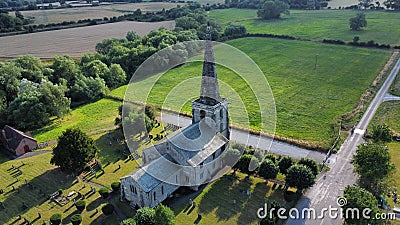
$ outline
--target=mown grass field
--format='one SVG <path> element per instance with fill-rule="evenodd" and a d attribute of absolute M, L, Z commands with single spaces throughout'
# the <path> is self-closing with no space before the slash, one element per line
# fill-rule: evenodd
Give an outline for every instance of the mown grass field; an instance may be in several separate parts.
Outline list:
<path fill-rule="evenodd" d="M 76 21 L 86 19 L 101 19 L 104 17 L 111 17 L 115 16 L 117 17 L 127 13 L 131 13 L 138 9 L 140 9 L 145 12 L 159 11 L 163 9 L 167 10 L 183 4 L 176 3 L 158 2 L 144 2 L 142 3 L 116 4 L 105 5 L 94 7 L 82 7 L 61 9 L 45 10 L 36 10 L 22 11 L 23 17 L 34 19 L 34 24 L 38 24 L 59 23 L 65 21 Z"/>
<path fill-rule="evenodd" d="M 389 152 L 391 156 L 391 161 L 396 167 L 395 172 L 384 182 L 391 188 L 392 192 L 394 188 L 400 189 L 400 182 L 398 178 L 400 177 L 400 143 L 398 142 L 393 142 L 388 144 Z M 389 197 L 385 196 L 388 202 L 391 207 L 396 206 L 398 207 L 399 205 L 394 204 L 393 199 Z M 390 225 L 399 225 L 400 221 L 396 220 L 398 221 L 390 221 Z"/>
<path fill-rule="evenodd" d="M 227 42 L 232 46 L 236 47 L 249 55 L 258 65 L 266 77 L 272 89 L 275 99 L 277 114 L 277 124 L 276 133 L 281 136 L 315 142 L 327 147 L 331 132 L 331 124 L 335 121 L 336 117 L 350 111 L 356 107 L 359 98 L 376 77 L 390 55 L 390 51 L 342 46 L 329 45 L 317 43 L 258 38 L 244 38 Z M 141 88 L 145 89 L 156 82 L 149 97 L 149 102 L 158 105 L 164 104 L 164 99 L 171 90 L 182 81 L 201 75 L 201 64 L 192 63 L 170 71 L 161 77 L 157 82 L 151 77 L 136 84 L 137 93 L 142 93 Z M 250 116 L 250 126 L 254 129 L 258 129 L 259 119 L 254 95 L 246 88 L 246 84 L 228 69 L 217 66 L 219 79 L 233 88 L 243 101 Z M 169 99 L 168 107 L 190 113 L 190 100 L 186 96 L 195 96 L 199 94 L 200 82 L 197 87 L 183 88 L 175 88 L 173 96 L 178 97 L 174 100 Z M 240 124 L 246 121 L 247 116 L 235 110 L 235 96 L 227 91 L 233 91 L 221 85 L 221 95 L 230 98 L 230 114 L 232 124 Z M 123 97 L 127 86 L 114 90 L 111 94 L 116 96 Z M 317 69 L 314 69 L 315 59 L 318 53 Z"/>
<path fill-rule="evenodd" d="M 396 31 L 400 30 L 400 23 L 396 22 L 400 20 L 400 13 L 396 12 L 372 11 L 365 11 L 368 25 L 363 31 L 351 31 L 349 27 L 349 19 L 357 14 L 357 11 L 347 10 L 290 10 L 290 15 L 285 15 L 280 19 L 264 21 L 266 20 L 253 19 L 256 15 L 256 10 L 252 11 L 239 9 L 223 9 L 221 10 L 214 10 L 209 12 L 210 17 L 215 19 L 221 23 L 226 23 L 230 21 L 242 20 L 248 18 L 247 20 L 239 22 L 247 27 L 249 33 L 262 33 L 288 35 L 303 38 L 320 40 L 325 39 L 338 39 L 346 41 L 352 41 L 355 36 L 360 36 L 360 41 L 367 42 L 372 39 L 376 42 L 394 45 L 400 45 L 400 33 Z"/>
<path fill-rule="evenodd" d="M 372 129 L 372 125 L 375 124 L 387 124 L 395 133 L 400 134 L 400 122 L 399 124 L 400 118 L 400 102 L 398 101 L 388 101 L 390 102 L 386 102 L 382 103 L 377 112 L 372 122 L 369 127 Z"/>
<path fill-rule="evenodd" d="M 259 208 L 264 206 L 264 203 L 268 203 L 275 200 L 281 204 L 284 202 L 283 195 L 283 191 L 278 189 L 272 189 L 273 183 L 271 182 L 266 183 L 265 180 L 256 177 L 252 177 L 247 181 L 244 174 L 237 173 L 237 179 L 230 175 L 226 175 L 208 186 L 193 200 L 198 205 L 195 209 L 187 208 L 188 204 L 183 204 L 174 210 L 176 217 L 176 223 L 180 225 L 186 225 L 193 224 L 197 221 L 198 214 L 202 214 L 202 218 L 198 224 L 213 224 L 230 225 L 234 224 L 241 225 L 254 225 L 259 223 L 256 213 Z M 246 190 L 250 190 L 251 194 L 250 196 L 245 195 Z M 290 208 L 293 202 L 287 203 L 286 208 Z M 233 200 L 236 200 L 236 204 L 233 204 Z"/>

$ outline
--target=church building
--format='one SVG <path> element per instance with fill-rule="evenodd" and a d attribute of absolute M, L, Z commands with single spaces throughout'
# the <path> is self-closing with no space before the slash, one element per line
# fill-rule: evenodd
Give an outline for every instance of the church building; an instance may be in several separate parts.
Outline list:
<path fill-rule="evenodd" d="M 200 97 L 192 102 L 192 124 L 169 135 L 163 140 L 151 147 L 144 150 L 142 155 L 143 165 L 136 171 L 131 174 L 121 178 L 121 199 L 128 201 L 134 207 L 154 207 L 170 196 L 181 186 L 187 186 L 196 191 L 200 185 L 211 181 L 215 174 L 220 171 L 223 166 L 223 161 L 220 156 L 228 147 L 230 138 L 228 108 L 228 99 L 220 97 L 220 94 L 212 44 L 210 27 L 207 27 Z"/>

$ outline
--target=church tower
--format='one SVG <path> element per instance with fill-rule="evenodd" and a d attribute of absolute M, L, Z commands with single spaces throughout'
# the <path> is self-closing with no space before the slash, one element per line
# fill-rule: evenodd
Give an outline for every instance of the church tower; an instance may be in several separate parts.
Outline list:
<path fill-rule="evenodd" d="M 211 32 L 210 25 L 208 24 L 206 32 L 205 50 L 203 67 L 202 74 L 202 81 L 200 93 L 200 97 L 192 102 L 192 124 L 197 123 L 206 117 L 211 118 L 215 123 L 216 133 L 222 133 L 228 140 L 230 135 L 229 130 L 228 102 L 227 98 L 221 98 L 219 88 L 215 62 L 213 48 L 211 38 Z"/>

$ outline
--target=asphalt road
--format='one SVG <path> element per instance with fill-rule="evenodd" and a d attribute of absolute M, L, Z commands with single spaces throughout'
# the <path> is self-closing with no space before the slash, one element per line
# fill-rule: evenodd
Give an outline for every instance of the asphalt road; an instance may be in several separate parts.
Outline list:
<path fill-rule="evenodd" d="M 272 152 L 281 155 L 285 155 L 293 157 L 299 159 L 305 157 L 312 158 L 318 161 L 318 162 L 322 162 L 325 158 L 326 154 L 316 151 L 306 149 L 283 142 L 271 139 L 271 138 L 263 136 L 253 134 L 240 130 L 232 128 L 231 131 L 231 140 L 238 143 L 247 144 L 245 145 L 256 147 L 263 150 Z M 170 113 L 163 112 L 161 116 L 161 120 L 166 123 L 172 124 L 181 127 L 185 127 L 191 125 L 191 118 Z"/>
<path fill-rule="evenodd" d="M 343 195 L 344 187 L 355 183 L 357 178 L 353 171 L 354 168 L 350 162 L 356 150 L 357 146 L 364 142 L 363 135 L 379 106 L 384 100 L 387 92 L 400 69 L 400 60 L 399 60 L 369 106 L 357 126 L 353 135 L 348 137 L 344 144 L 342 145 L 338 154 L 332 156 L 329 162 L 331 169 L 330 171 L 326 173 L 326 179 L 322 176 L 318 179 L 316 184 L 308 190 L 304 197 L 300 200 L 297 206 L 298 211 L 301 212 L 305 208 L 313 208 L 316 212 L 316 219 L 310 218 L 313 213 L 306 213 L 305 218 L 291 219 L 288 220 L 287 225 L 339 225 L 343 222 L 341 218 L 329 218 L 328 214 L 326 211 L 324 218 L 317 218 L 321 215 L 320 211 L 331 206 L 331 207 L 340 208 L 337 203 L 337 197 Z"/>

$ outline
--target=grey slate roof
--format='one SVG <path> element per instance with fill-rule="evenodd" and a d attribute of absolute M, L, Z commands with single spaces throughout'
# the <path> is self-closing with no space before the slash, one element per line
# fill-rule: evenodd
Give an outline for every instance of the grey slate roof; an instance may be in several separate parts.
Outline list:
<path fill-rule="evenodd" d="M 181 167 L 170 161 L 172 159 L 168 155 L 164 155 L 158 158 L 142 168 L 136 171 L 132 174 L 127 176 L 131 176 L 146 193 L 149 192 L 162 183 L 179 170 Z"/>
<path fill-rule="evenodd" d="M 185 157 L 185 161 L 190 159 L 194 157 L 198 152 L 203 150 L 213 139 L 216 133 L 214 127 L 205 120 L 202 120 L 198 123 L 192 124 L 184 129 L 180 132 L 169 138 L 168 142 L 171 143 L 178 152 Z M 210 120 L 212 119 L 206 118 Z"/>
<path fill-rule="evenodd" d="M 10 148 L 13 150 L 15 150 L 23 139 L 25 138 L 30 139 L 34 141 L 36 141 L 34 138 L 29 136 L 21 131 L 7 125 L 6 124 L 2 131 L 2 135 L 6 142 L 8 146 L 8 148 Z"/>
<path fill-rule="evenodd" d="M 218 133 L 218 134 L 214 136 L 212 140 L 206 145 L 204 150 L 197 153 L 195 156 L 188 160 L 188 162 L 191 166 L 195 167 L 197 166 L 210 156 L 217 150 L 219 149 L 229 141 L 225 136 L 220 133 Z"/>

